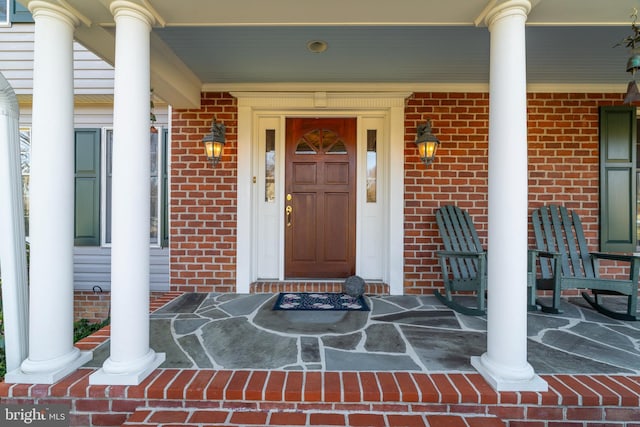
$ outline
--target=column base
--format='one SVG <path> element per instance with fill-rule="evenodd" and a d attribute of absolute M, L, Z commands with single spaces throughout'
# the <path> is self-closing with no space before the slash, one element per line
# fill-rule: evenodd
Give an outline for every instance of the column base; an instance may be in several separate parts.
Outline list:
<path fill-rule="evenodd" d="M 51 370 L 46 370 L 46 364 L 42 362 L 37 362 L 36 365 L 40 365 L 40 369 L 27 372 L 23 371 L 22 367 L 16 369 L 10 372 L 5 375 L 4 382 L 8 383 L 31 384 L 54 384 L 81 367 L 93 358 L 93 351 L 78 351 L 77 356 L 65 364 Z M 32 365 L 28 358 L 23 364 Z"/>
<path fill-rule="evenodd" d="M 471 364 L 483 377 L 492 387 L 496 392 L 507 391 L 521 391 L 544 392 L 548 391 L 548 386 L 547 382 L 533 372 L 533 370 L 529 365 L 529 369 L 522 373 L 522 377 L 520 378 L 512 372 L 504 372 L 501 374 L 499 367 L 487 360 L 487 353 L 480 356 L 471 357 Z"/>
<path fill-rule="evenodd" d="M 166 360 L 165 353 L 154 353 L 152 358 L 145 365 L 136 367 L 135 370 L 127 372 L 113 373 L 106 371 L 104 367 L 90 375 L 89 380 L 89 384 L 94 385 L 139 385 L 149 374 L 160 366 Z"/>

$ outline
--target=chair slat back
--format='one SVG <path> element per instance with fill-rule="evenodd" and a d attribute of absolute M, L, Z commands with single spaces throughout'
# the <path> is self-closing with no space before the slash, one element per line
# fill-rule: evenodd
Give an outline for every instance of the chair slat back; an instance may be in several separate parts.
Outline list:
<path fill-rule="evenodd" d="M 436 211 L 436 219 L 440 234 L 443 241 L 445 250 L 449 251 L 464 252 L 479 252 L 484 251 L 472 220 L 468 212 L 452 205 L 447 205 L 440 208 Z M 459 279 L 476 278 L 478 269 L 477 260 L 468 258 L 451 258 L 451 268 L 454 278 Z"/>
<path fill-rule="evenodd" d="M 561 253 L 561 263 L 563 277 L 596 278 L 595 271 L 589 253 L 580 219 L 577 213 L 567 210 L 565 206 L 550 205 L 541 207 L 532 213 L 532 218 L 537 250 Z M 542 278 L 553 278 L 553 262 L 547 258 L 539 258 Z"/>

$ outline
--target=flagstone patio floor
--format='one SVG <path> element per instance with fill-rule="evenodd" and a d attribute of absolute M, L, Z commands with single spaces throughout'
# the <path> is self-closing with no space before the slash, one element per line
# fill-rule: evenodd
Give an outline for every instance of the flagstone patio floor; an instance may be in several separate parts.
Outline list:
<path fill-rule="evenodd" d="M 272 310 L 276 294 L 222 294 L 184 293 L 151 314 L 150 345 L 155 351 L 166 353 L 166 361 L 160 368 L 235 370 L 253 369 L 308 371 L 392 371 L 433 373 L 474 372 L 469 358 L 486 352 L 486 318 L 462 315 L 444 307 L 434 296 L 366 296 L 371 311 L 290 311 Z M 640 322 L 617 321 L 597 313 L 578 297 L 563 301 L 563 314 L 528 313 L 528 360 L 538 374 L 640 374 Z M 108 340 L 94 350 L 94 358 L 86 367 L 100 367 L 108 355 Z"/>
<path fill-rule="evenodd" d="M 94 351 L 94 360 L 56 384 L 0 384 L 0 397 L 5 404 L 60 403 L 71 405 L 70 426 L 184 427 L 221 426 L 290 426 L 297 425 L 450 427 L 601 426 L 640 427 L 640 322 L 624 322 L 607 318 L 590 309 L 580 297 L 563 302 L 564 313 L 554 315 L 537 312 L 528 313 L 528 361 L 549 385 L 547 392 L 495 392 L 470 365 L 470 357 L 486 352 L 486 318 L 460 315 L 443 306 L 433 296 L 366 296 L 371 312 L 285 312 L 272 310 L 276 294 L 186 294 L 171 291 L 151 301 L 150 344 L 155 351 L 166 353 L 166 362 L 136 386 L 90 385 L 89 377 L 108 355 L 109 326 L 76 343 L 77 348 Z"/>

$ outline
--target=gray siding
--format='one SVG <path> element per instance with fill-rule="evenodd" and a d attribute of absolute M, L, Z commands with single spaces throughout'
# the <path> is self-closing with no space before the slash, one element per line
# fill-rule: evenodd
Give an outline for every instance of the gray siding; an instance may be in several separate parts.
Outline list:
<path fill-rule="evenodd" d="M 74 128 L 113 128 L 113 106 L 109 104 L 76 104 L 74 112 Z M 165 128 L 169 117 L 168 108 L 165 104 L 154 108 L 154 111 L 157 119 L 156 126 Z M 31 127 L 32 119 L 32 110 L 30 105 L 20 105 L 20 127 Z"/>
<path fill-rule="evenodd" d="M 74 43 L 74 93 L 81 97 L 76 100 L 74 123 L 75 128 L 101 128 L 113 126 L 113 67 L 105 62 L 78 43 Z M 26 23 L 0 28 L 0 71 L 13 87 L 20 100 L 20 127 L 31 127 L 32 114 L 30 102 L 21 102 L 29 99 L 32 94 L 33 80 L 33 62 L 34 24 Z M 111 249 L 107 247 L 76 247 L 74 253 L 74 287 L 79 290 L 92 290 L 94 286 L 99 286 L 106 291 L 110 289 L 110 275 Z M 169 248 L 151 248 L 150 271 L 151 289 L 155 291 L 165 291 L 169 289 Z M 166 105 L 160 106 L 156 105 L 154 111 L 158 120 L 156 126 L 167 127 L 168 109 Z"/>
<path fill-rule="evenodd" d="M 74 287 L 78 290 L 92 290 L 95 286 L 99 286 L 105 291 L 110 290 L 110 284 L 111 276 L 110 271 L 111 253 L 111 249 L 107 247 L 76 247 L 74 251 Z M 150 286 L 152 291 L 169 291 L 169 248 L 151 248 L 150 261 Z"/>
<path fill-rule="evenodd" d="M 95 285 L 99 286 L 106 291 L 110 289 L 110 265 L 111 259 L 109 247 L 76 247 L 74 254 L 74 288 L 80 290 L 92 290 Z M 112 114 L 112 105 L 81 105 L 76 106 L 74 120 L 76 128 L 87 127 L 112 127 L 113 123 Z M 169 248 L 151 248 L 150 273 L 151 290 L 158 291 L 169 291 Z M 29 107 L 21 109 L 20 126 L 31 127 L 31 111 Z M 163 126 L 168 118 L 167 107 L 155 108 L 158 121 L 157 126 Z"/>
<path fill-rule="evenodd" d="M 17 95 L 32 95 L 34 24 L 26 23 L 19 23 L 11 26 L 0 28 L 0 70 L 12 86 Z M 113 67 L 108 64 L 78 43 L 74 42 L 74 89 L 76 95 L 113 95 L 113 80 L 114 72 Z"/>

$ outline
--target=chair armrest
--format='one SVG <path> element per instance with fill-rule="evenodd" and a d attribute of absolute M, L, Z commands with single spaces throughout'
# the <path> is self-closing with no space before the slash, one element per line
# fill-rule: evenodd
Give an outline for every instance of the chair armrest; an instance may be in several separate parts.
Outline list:
<path fill-rule="evenodd" d="M 536 249 L 530 249 L 530 251 L 535 252 L 536 255 L 541 257 L 550 258 L 554 258 L 560 256 L 560 253 L 556 252 L 540 250 Z"/>
<path fill-rule="evenodd" d="M 484 251 L 480 252 L 454 251 L 436 251 L 437 255 L 439 256 L 467 258 L 476 258 L 482 256 L 486 256 L 486 252 Z"/>
<path fill-rule="evenodd" d="M 590 255 L 596 258 L 600 259 L 604 259 L 617 261 L 621 261 L 632 262 L 635 260 L 640 260 L 640 255 L 635 255 L 631 253 L 618 253 L 590 252 Z"/>

